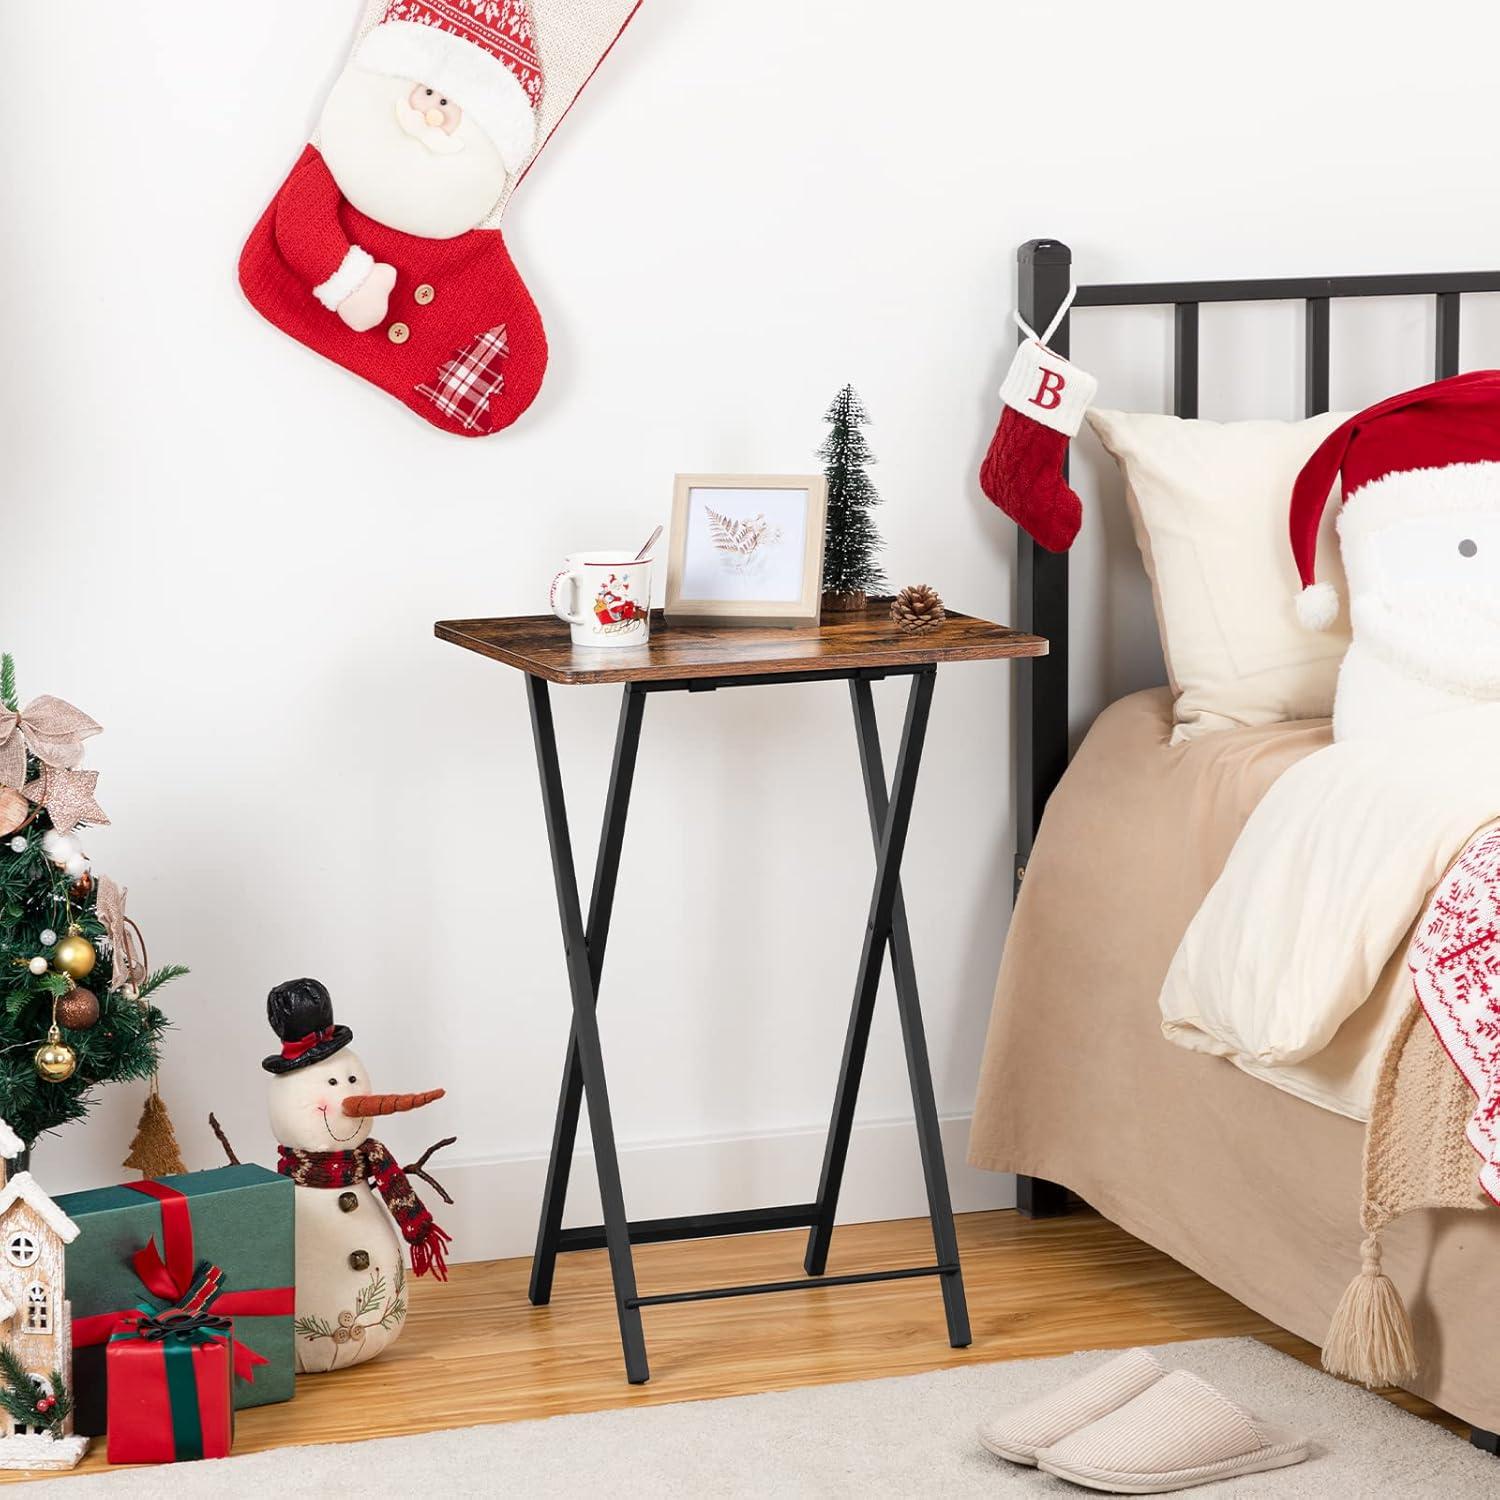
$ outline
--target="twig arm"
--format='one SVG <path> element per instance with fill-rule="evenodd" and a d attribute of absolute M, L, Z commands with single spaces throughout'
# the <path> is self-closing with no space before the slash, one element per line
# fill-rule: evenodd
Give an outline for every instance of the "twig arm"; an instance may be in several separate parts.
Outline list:
<path fill-rule="evenodd" d="M 210 1112 L 208 1119 L 212 1130 L 224 1150 L 230 1164 L 235 1165 L 241 1164 L 215 1114 Z"/>
<path fill-rule="evenodd" d="M 415 1163 L 406 1166 L 402 1169 L 407 1176 L 420 1178 L 434 1189 L 444 1202 L 451 1205 L 455 1201 L 436 1179 L 425 1170 L 426 1163 L 438 1151 L 457 1142 L 457 1136 L 442 1139 L 430 1146 Z"/>

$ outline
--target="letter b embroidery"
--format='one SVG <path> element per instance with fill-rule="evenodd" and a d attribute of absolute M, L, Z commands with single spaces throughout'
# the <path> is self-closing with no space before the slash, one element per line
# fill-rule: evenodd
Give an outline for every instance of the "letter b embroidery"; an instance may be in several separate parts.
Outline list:
<path fill-rule="evenodd" d="M 1044 410 L 1056 408 L 1061 402 L 1061 394 L 1066 386 L 1066 380 L 1059 372 L 1041 367 L 1038 388 L 1035 395 L 1029 398 L 1030 403 Z"/>

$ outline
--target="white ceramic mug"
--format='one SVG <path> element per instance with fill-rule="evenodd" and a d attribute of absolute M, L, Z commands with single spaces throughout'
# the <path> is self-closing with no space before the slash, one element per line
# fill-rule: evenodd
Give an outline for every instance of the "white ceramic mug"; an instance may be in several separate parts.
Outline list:
<path fill-rule="evenodd" d="M 570 555 L 551 583 L 550 604 L 557 617 L 570 624 L 573 645 L 594 648 L 637 647 L 648 642 L 652 557 L 637 560 L 618 552 L 593 551 Z"/>

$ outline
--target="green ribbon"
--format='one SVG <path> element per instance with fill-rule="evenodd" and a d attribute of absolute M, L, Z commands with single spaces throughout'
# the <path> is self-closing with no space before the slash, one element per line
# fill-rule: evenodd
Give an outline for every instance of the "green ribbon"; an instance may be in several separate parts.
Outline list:
<path fill-rule="evenodd" d="M 213 1337 L 205 1334 L 169 1339 L 162 1344 L 172 1422 L 174 1451 L 179 1460 L 197 1460 L 203 1457 L 204 1447 L 196 1381 L 193 1368 L 193 1352 L 196 1345 Z"/>

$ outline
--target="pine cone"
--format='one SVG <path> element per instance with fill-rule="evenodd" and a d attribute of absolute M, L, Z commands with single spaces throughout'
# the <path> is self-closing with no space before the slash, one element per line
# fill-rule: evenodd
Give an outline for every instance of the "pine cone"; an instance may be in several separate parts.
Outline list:
<path fill-rule="evenodd" d="M 945 618 L 944 606 L 938 593 L 928 585 L 920 584 L 906 587 L 896 596 L 891 605 L 891 619 L 905 632 L 922 633 L 940 626 Z"/>

